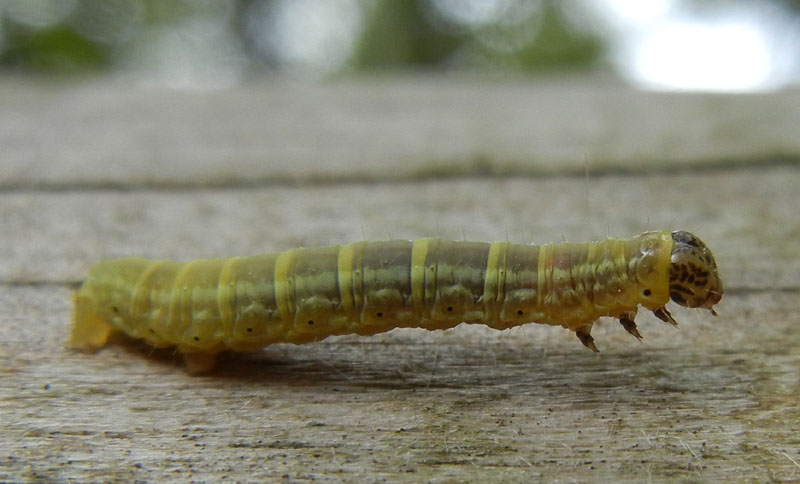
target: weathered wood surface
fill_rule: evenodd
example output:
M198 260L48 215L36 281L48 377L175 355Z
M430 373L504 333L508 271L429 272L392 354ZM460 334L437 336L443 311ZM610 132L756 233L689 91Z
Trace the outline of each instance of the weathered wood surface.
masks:
M314 85L275 81L222 92L198 93L137 89L128 86L90 83L69 88L48 84L29 89L30 80L0 82L0 134L3 145L0 187L17 189L29 187L67 188L153 186L221 186L314 181L322 182L407 180L469 174L583 174L587 162L595 174L633 170L669 171L677 167L784 161L800 154L800 92L732 96L638 92L614 83L555 79L549 82L511 81L501 83L433 78L395 81L366 80Z
M391 83L352 81L322 87L267 83L224 93L143 92L116 85L26 88L12 80L0 85L0 361L0 480L238 481L725 482L800 482L800 215L800 169L790 161L800 159L800 92L746 97L644 94L598 84L490 84L426 79ZM544 242L629 235L649 228L688 229L703 237L716 254L727 289L716 319L706 312L674 309L682 328L677 331L646 314L639 318L644 341L637 342L610 320L593 331L601 354L591 354L566 330L533 325L502 333L466 324L444 332L401 330L368 338L346 336L304 346L276 345L256 354L230 356L213 375L188 377L174 356L121 341L89 356L66 349L71 291L93 261L130 254L179 259L252 253L362 239L411 238L436 235L458 239ZM464 177L436 178L454 168Z

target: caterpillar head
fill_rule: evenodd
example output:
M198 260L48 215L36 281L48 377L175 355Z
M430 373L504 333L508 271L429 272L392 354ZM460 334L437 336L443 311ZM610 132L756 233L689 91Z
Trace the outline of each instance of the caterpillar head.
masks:
M722 296L723 288L717 269L716 263L710 249L697 237L689 232L681 231L673 231L672 236L674 244L671 254L671 261L669 274L670 280L670 296L673 301L683 306L694 308L706 308L716 315L712 307L719 302Z

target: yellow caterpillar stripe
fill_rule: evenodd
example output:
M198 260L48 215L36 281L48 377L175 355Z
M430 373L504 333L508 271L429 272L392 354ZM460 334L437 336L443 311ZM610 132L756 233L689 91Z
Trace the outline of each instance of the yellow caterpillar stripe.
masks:
M277 342L302 343L340 334L374 334L398 327L449 328L463 322L483 323L498 330L530 322L562 326L574 331L585 345L596 351L590 332L593 321L602 316L617 317L629 333L641 338L633 321L638 305L654 311L659 318L675 323L664 307L670 298L685 306L710 308L721 299L722 286L711 251L696 237L686 232L647 232L629 239L609 239L599 242L534 245L445 241L437 238L412 241L359 242L342 246L290 250L283 253L177 263L133 258L101 261L90 269L89 276L75 295L75 311L70 341L72 346L90 351L103 346L112 331L119 331L157 347L176 346L183 354L210 358L221 350L253 350Z

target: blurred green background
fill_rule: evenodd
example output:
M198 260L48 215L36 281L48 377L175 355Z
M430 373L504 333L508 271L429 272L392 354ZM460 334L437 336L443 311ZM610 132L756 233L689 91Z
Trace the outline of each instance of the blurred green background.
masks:
M68 76L102 74L132 76L143 82L189 88L217 88L233 85L255 76L278 74L312 79L365 73L450 72L519 76L570 73L608 73L644 87L698 90L741 91L773 89L796 83L800 75L800 0L764 0L757 2L726 0L656 0L644 2L625 0L243 0L228 1L94 0L0 0L0 73L45 76Z

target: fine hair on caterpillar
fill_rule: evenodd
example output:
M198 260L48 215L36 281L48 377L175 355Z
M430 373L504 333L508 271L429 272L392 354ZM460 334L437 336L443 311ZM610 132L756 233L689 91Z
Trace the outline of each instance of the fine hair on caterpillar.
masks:
M439 238L355 243L339 246L293 249L280 253L187 262L158 261L136 258L105 260L94 265L74 297L74 313L70 339L71 347L91 351L104 346L112 332L118 331L156 347L176 347L192 371L199 372L213 369L216 354L225 350L252 351L274 343L305 343L343 334L371 335L400 327L418 327L432 330L451 328L463 322L483 324L500 330L528 323L555 325L572 330L586 347L598 351L591 334L592 324L602 316L617 318L628 333L642 339L634 319L640 305L664 321L677 324L665 307L670 299L681 306L710 309L721 300L723 289L712 252L699 238L685 231L651 231L626 239L609 238L599 242L528 245L499 242L446 241Z

